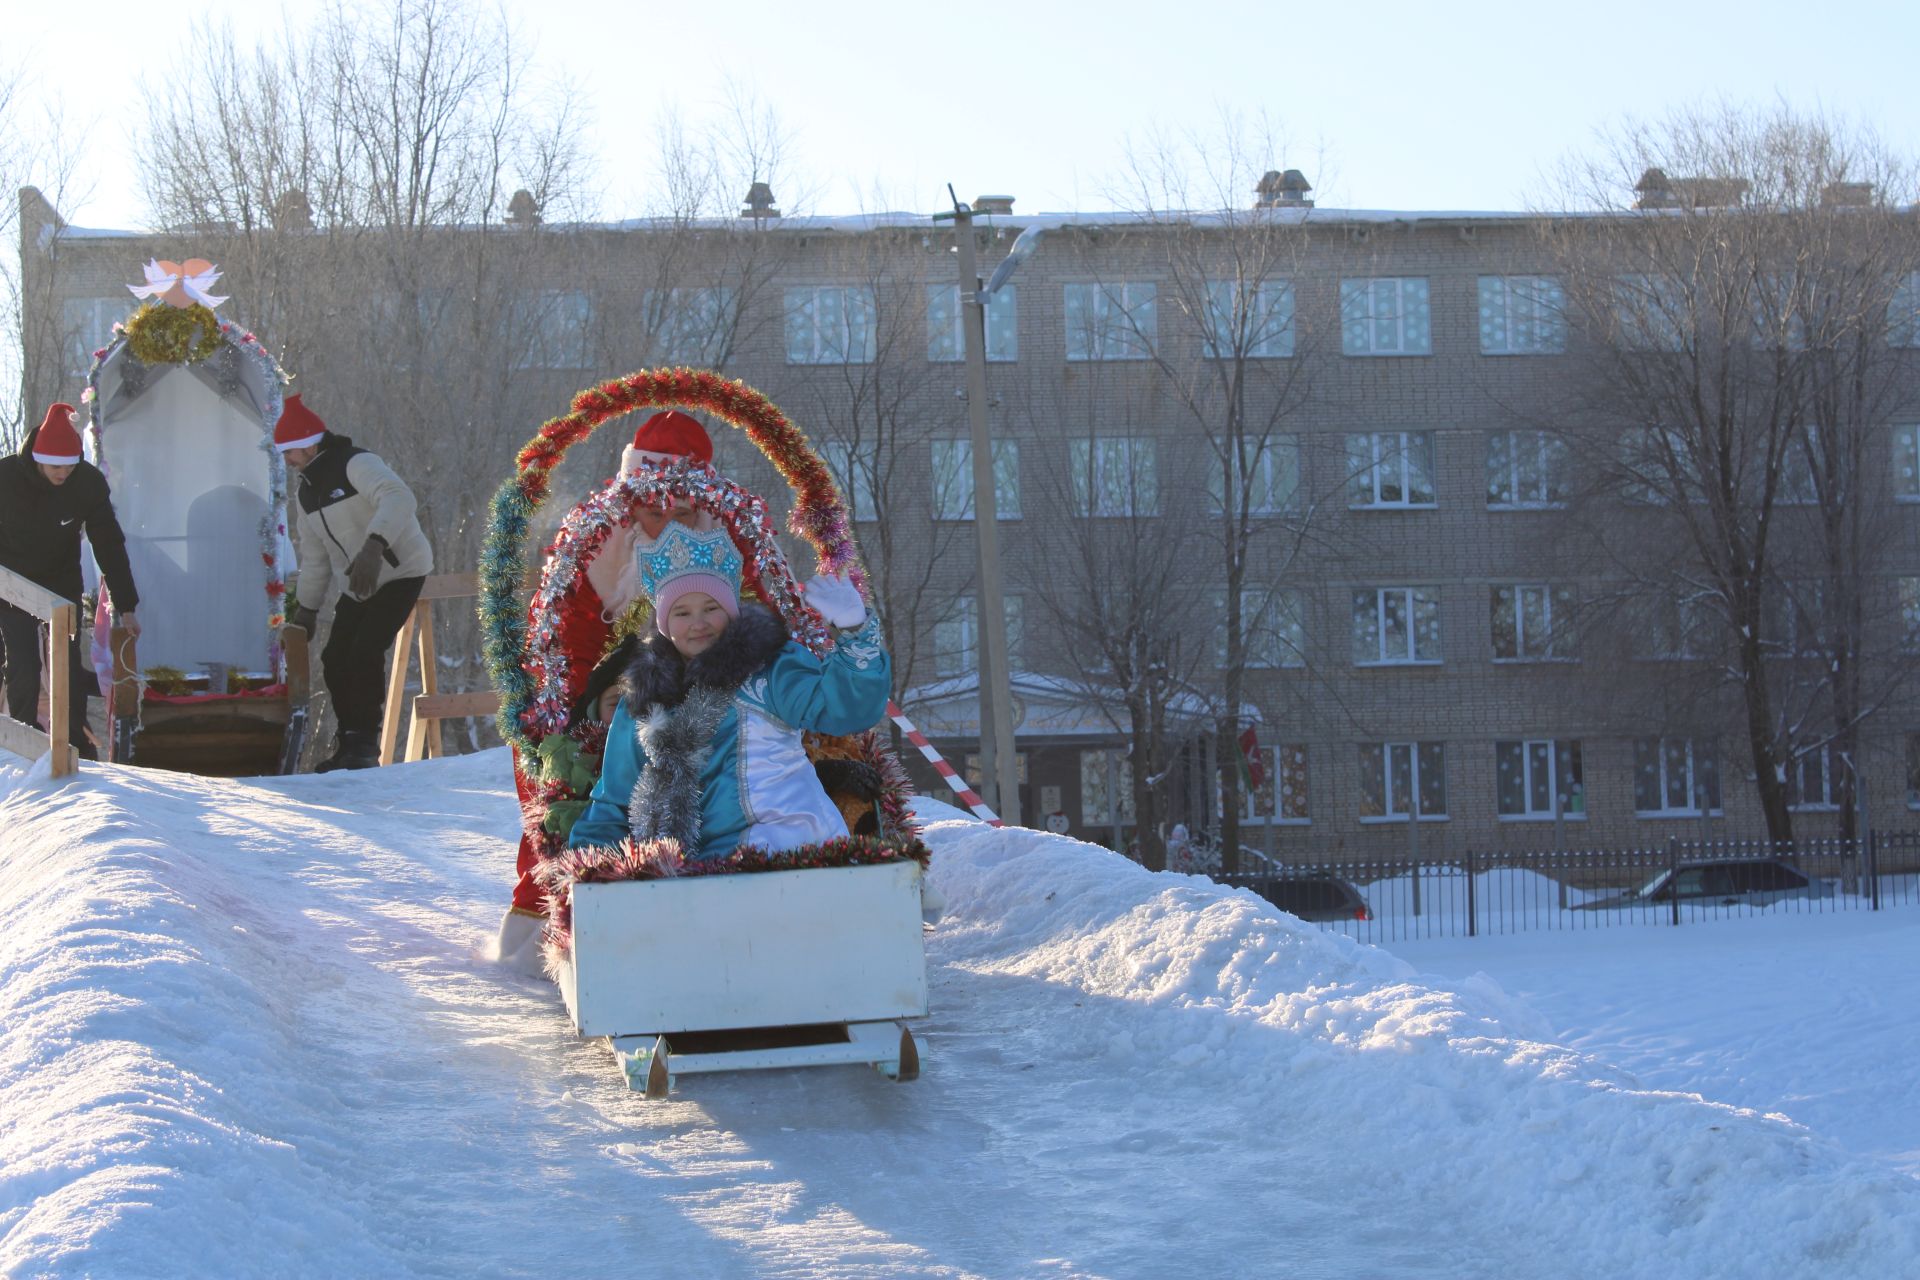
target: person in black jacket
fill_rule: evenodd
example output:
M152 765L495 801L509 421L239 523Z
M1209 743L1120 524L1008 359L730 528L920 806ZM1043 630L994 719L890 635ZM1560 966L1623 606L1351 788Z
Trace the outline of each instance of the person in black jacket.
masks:
M83 591L80 546L83 530L90 543L121 625L138 636L137 596L123 534L114 513L107 479L98 468L84 461L74 408L55 402L15 455L0 458L0 566L77 603ZM37 712L41 671L39 623L35 616L11 604L0 601L0 651L5 657L8 712L15 719L33 723ZM77 635L69 641L70 739L84 759L98 758L85 736L89 673L81 663Z

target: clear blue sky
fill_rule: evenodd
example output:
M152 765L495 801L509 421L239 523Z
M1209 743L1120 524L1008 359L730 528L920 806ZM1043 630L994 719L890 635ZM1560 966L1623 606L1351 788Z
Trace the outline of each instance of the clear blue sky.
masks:
M1107 209L1127 144L1158 127L1210 130L1225 110L1268 115L1292 141L1272 166L1305 169L1323 206L1413 209L1516 209L1542 193L1541 173L1565 154L1592 147L1596 128L1710 98L1824 109L1874 124L1900 150L1920 153L1920 94L1915 91L1920 2L1889 0L1559 3L1378 3L1348 6L1267 1L971 4L618 2L506 0L544 71L565 70L590 111L596 151L614 170L638 174L662 103L678 100L695 117L717 104L728 76L773 103L798 135L801 160L819 188L813 212L842 213L880 205L935 210L950 179L962 197L1005 191L1024 212ZM268 32L284 18L272 0L199 0L183 8L130 0L93 0L81 5L42 4L9 14L9 47L41 69L41 90L59 96L71 121L90 125L85 202L65 211L82 226L139 226L144 213L133 177L134 70L192 75L185 14L231 19L243 37ZM637 214L643 193L625 176L605 182L600 217Z

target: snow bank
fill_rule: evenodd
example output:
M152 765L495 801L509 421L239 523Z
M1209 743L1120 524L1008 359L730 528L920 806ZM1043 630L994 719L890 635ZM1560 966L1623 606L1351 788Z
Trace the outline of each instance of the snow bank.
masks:
M1062 1029L1086 1048L1149 1068L1162 1063L1245 1100L1250 1121L1296 1145L1340 1150L1360 1187L1398 1202L1411 1195L1441 1219L1533 1241L1584 1275L1906 1275L1920 1246L1920 1183L1858 1161L1787 1121L1681 1094L1638 1090L1629 1076L1547 1041L1545 1021L1485 979L1469 978L1452 991L1418 979L1411 967L1388 953L1285 917L1249 891L1227 891L1204 879L1152 874L1100 848L1048 835L953 822L933 824L939 882L956 905L945 956L975 971L1030 976L1093 996L1084 1025Z
M649 1104L624 1091L605 1053L572 1037L551 986L514 979L480 959L509 888L516 815L503 751L357 774L225 782L89 764L75 780L0 773L0 901L0 1275L533 1275L619 1268L625 1275L930 1276L1392 1275L1431 1276L1907 1275L1920 1248L1920 1185L1778 1118L1636 1086L1633 1078L1551 1042L1542 1018L1485 979L1427 980L1394 956L1283 916L1261 899L1192 877L1151 874L1101 849L1030 831L997 831L927 803L936 880L951 904L929 947L935 1014L919 1027L927 1074L906 1087L854 1069L690 1078L672 1101Z

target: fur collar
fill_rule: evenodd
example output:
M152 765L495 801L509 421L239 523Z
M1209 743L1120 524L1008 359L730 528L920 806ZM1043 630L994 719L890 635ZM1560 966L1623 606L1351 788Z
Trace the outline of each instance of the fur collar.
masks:
M666 636L656 634L640 647L622 680L626 705L636 720L642 720L653 707L677 707L694 688L732 691L769 664L787 643L789 635L785 622L768 607L743 601L739 617L730 622L711 647L691 660L684 659Z

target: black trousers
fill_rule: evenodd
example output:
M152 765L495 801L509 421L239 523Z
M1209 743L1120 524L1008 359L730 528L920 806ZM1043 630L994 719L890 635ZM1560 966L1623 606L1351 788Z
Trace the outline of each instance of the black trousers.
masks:
M8 714L14 719L33 725L36 721L43 664L40 619L13 605L0 601L0 659L4 659ZM94 749L86 742L87 700L92 684L91 676L81 662L78 636L69 641L69 739L84 758L95 758Z
M335 609L329 638L322 652L322 670L341 732L377 733L384 701L387 651L417 601L424 583L423 576L388 581L364 601L342 594Z

